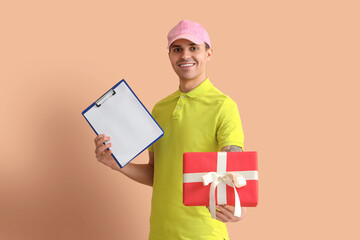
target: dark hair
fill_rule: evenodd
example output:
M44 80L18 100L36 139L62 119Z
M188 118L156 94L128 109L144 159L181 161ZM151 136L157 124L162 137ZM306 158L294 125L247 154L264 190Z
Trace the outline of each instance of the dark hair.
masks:
M206 50L210 49L210 47L205 41L205 48Z

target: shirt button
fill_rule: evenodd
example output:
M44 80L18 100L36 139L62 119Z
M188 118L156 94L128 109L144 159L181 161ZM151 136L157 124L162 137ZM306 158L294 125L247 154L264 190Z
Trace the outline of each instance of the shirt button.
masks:
M181 106L176 107L179 109L181 109Z
M182 97L184 100L185 96L185 95L183 95Z

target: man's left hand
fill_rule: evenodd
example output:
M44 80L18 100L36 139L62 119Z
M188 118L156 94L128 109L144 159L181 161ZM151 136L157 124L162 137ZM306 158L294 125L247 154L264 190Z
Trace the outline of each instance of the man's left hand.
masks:
M216 205L216 219L225 223L228 222L236 222L242 220L246 214L246 208L244 207L241 208L241 216L239 217L234 216L235 207L230 205Z

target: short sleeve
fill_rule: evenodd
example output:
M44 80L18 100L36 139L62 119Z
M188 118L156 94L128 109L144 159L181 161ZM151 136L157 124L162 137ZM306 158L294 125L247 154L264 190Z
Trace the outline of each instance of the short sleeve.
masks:
M244 136L240 117L237 105L232 99L228 98L224 102L221 108L220 108L218 121L217 128L217 136L218 146L219 150L226 146L233 145L240 146L243 150L244 148L243 144L244 140Z

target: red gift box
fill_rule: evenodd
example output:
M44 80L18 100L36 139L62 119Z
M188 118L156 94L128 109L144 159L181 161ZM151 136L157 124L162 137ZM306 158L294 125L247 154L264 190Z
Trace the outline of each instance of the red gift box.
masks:
M210 206L210 192L211 184L204 186L204 180L202 177L206 175L213 175L218 179L217 186L215 184L215 199L216 204L226 204L235 206L236 194L234 190L235 188L240 200L241 206L249 207L253 207L257 206L258 200L258 183L257 152L188 152L183 154L183 203L187 206ZM238 187L227 184L222 180L225 175L229 175L229 173L237 174L241 178L239 181L247 185ZM231 181L234 183L239 180L231 180L227 179L227 182Z

